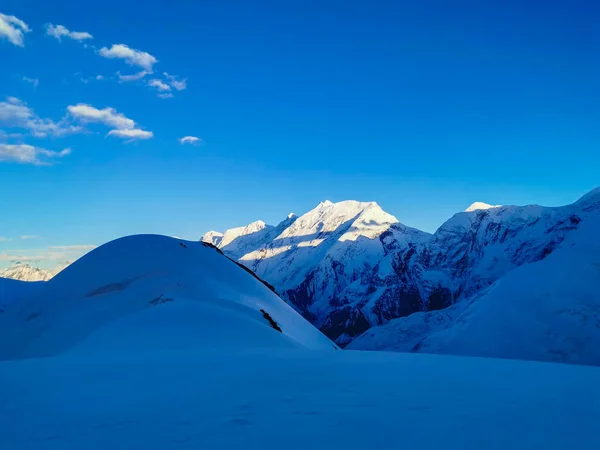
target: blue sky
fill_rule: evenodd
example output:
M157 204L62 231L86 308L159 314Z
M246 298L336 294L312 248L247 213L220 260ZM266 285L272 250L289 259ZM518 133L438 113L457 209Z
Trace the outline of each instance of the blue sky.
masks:
M374 200L405 224L432 231L454 213L476 200L494 204L567 204L599 184L600 151L600 27L596 26L600 6L588 2L539 2L506 1L434 2L273 1L169 2L108 1L89 3L58 1L4 0L0 9L0 103L0 268L15 259L37 259L41 267L75 257L84 249L123 235L150 232L198 239L205 231L243 225L258 219L275 224L291 212L304 213L323 200ZM196 142L179 143L186 136L198 137ZM138 74L138 80L118 79Z

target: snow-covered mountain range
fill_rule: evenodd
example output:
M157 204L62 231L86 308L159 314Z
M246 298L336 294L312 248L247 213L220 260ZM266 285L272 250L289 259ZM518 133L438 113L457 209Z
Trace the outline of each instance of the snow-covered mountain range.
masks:
M401 439L403 448L493 449L564 448L596 449L598 440L597 423L600 417L599 368L593 367L389 352L342 351L273 292L266 283L219 252L212 244L148 235L121 238L97 248L48 281L29 283L0 277L0 448L12 449L123 448L144 450L216 448L279 449L386 448ZM323 221L301 242L322 239L311 234L332 233L341 241L322 250L324 257L346 255L342 242L361 242L371 230L375 235L392 217L380 214L376 205L349 203L342 205L323 204L315 217ZM477 312L482 322L468 322L451 334L453 344L473 349L468 335L497 337L511 317L512 308L491 309L520 285L510 282L508 291L500 286L496 297L483 302ZM558 264L552 270L568 269L551 259L565 251L582 257L582 265L569 268L568 280L593 259L581 242L594 233L593 222L587 218L580 222L581 239L568 240L547 258L531 265ZM563 308L556 325L569 316L574 324L584 325L580 307L594 299L592 289L565 308L559 278L549 289L558 293L547 310ZM576 281L586 284L598 268L590 265ZM420 234L390 225L410 242ZM541 347L545 341L520 342L528 349ZM521 314L516 330L525 330L529 321ZM536 310L540 296L528 302L526 311ZM520 331L510 343L517 346L525 335ZM598 341L585 342L586 349L598 348ZM336 210L337 220L322 220ZM529 279L530 272L519 275L519 282ZM437 339L425 345L441 345ZM547 319L538 313L533 320Z
M0 278L7 278L22 281L46 281L52 277L53 273L50 271L35 267L25 263L17 262L0 272Z
M261 280L229 259L210 244L149 235L123 238L97 248L45 283L0 279L0 448L14 449L119 448L154 450L169 448L328 449L341 447L348 450L390 446L400 435L404 449L436 448L471 449L570 448L576 436L579 449L596 449L600 399L597 384L600 368L591 367L431 355L339 350L332 342L283 301ZM338 238L359 239L353 227L360 228L379 214L375 205L346 204L341 208L323 203L323 213L336 208L340 218L324 224L321 231L338 233ZM352 226L336 232L336 222L356 217ZM489 325L490 314L483 309L481 330ZM455 338L465 346L464 335L454 333ZM325 253L336 255L335 244Z
M324 202L311 211L299 217L292 215L274 228L257 221L250 226L227 231L221 235L212 231L203 237L271 283L286 300L327 335L340 344L346 344L372 327L384 325L395 319L411 316L407 320L443 321L452 310L460 311L476 299L491 291L490 287L519 267L544 260L551 255L556 263L541 264L534 269L541 272L537 279L557 277L556 267L569 265L573 258L585 259L561 248L579 243L580 250L594 260L596 254L582 242L590 239L589 233L577 233L579 229L600 230L600 189L595 189L573 204L561 207L523 206L494 206L476 202L464 212L456 213L432 235L406 226L374 204L348 201L338 203ZM600 294L593 294L593 288L600 288L600 277L590 277L586 288L592 296L587 303L591 321L600 320L596 307L600 308ZM575 278L563 277L563 284L574 292L579 288ZM370 346L365 336L352 347ZM378 341L377 348L398 348L387 341L385 345ZM424 330L411 345L428 336L428 331ZM561 360L560 352L542 359ZM531 298L531 292L522 290L522 295ZM520 271L512 276L517 284ZM396 328L403 328L399 321L394 321ZM507 334L512 324L505 323ZM508 285L511 277L501 282ZM434 348L445 351L442 345Z
M32 282L41 281L47 281L69 266L72 262L64 262L48 270L33 266L29 264L20 262L17 262L3 270L0 270L0 278L4 278L22 281Z

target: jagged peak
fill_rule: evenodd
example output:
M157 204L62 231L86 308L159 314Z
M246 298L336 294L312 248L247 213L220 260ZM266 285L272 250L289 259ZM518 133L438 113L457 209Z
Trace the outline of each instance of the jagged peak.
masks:
M492 205L482 202L474 202L464 211L467 212L472 212L478 210L484 210L501 207L503 205Z
M297 218L298 216L296 214L292 212L293 213L289 213L287 216L287 219Z
M348 207L359 209L366 209L376 207L381 209L377 202L372 201L366 202L355 200L345 200L337 202L333 202L326 200L319 203L315 209L317 209L325 207L329 207L337 209Z
M326 200L319 203L316 208L328 207L333 205L333 202L329 201L330 200Z
M249 229L262 229L268 226L265 222L261 220L257 220L249 224L245 227L242 228Z

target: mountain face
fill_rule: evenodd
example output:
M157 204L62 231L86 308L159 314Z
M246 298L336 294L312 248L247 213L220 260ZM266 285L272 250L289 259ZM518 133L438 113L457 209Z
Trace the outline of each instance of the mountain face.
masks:
M34 267L28 264L18 262L0 272L0 278L6 278L23 281L46 281L53 276L52 272L42 269Z
M476 202L464 212L458 213L441 226L433 235L405 226L374 203L347 201L338 203L324 202L311 211L299 217L289 218L274 228L259 221L248 227L231 230L231 240L221 239L216 245L231 257L236 259L273 285L283 298L332 339L343 346L373 326L383 325L394 319L417 313L443 310L481 294L503 276L520 266L543 260L561 247L564 240L600 209L600 189L596 189L575 203L564 207L520 206L494 206ZM209 234L202 239L214 243Z
M366 350L389 350L533 360L592 365L600 365L600 259L600 209L589 204L578 211L584 219L577 223L577 228L568 233L561 244L549 244L556 248L548 254L544 245L541 255L537 249L532 254L538 260L529 264L523 264L501 277L489 287L481 289L475 294L443 310L417 313L407 317L395 319L380 327L372 328L349 344L348 348ZM568 223L576 222L573 215L568 215ZM564 234L564 225L560 222L562 231L559 235ZM556 242L548 238L540 241ZM557 233L553 229L549 234Z

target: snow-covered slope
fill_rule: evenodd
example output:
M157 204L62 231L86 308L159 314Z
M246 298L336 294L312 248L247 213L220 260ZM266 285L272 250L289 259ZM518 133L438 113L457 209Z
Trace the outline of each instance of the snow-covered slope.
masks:
M181 351L86 357L82 354L0 363L0 448L14 450L90 450L123 449L133 450L198 449L298 450L432 449L461 450L598 449L600 412L600 368L475 358L345 351L325 352L281 350L265 352Z
M0 278L0 314L4 313L10 304L17 303L39 292L45 283L43 282L30 282L15 280L8 278Z
M23 281L45 281L49 279L53 276L53 272L38 268L37 268L25 263L18 262L13 265L1 271L0 272L0 278L6 278Z
M600 365L600 255L600 210L594 206L594 202L573 205L580 209L578 218L584 217L557 248L544 258L530 264L524 264L501 277L490 287L467 299L441 311L420 313L394 320L382 327L371 329L350 344L348 348L363 349L380 349L524 359ZM535 241L531 239L526 243L531 247Z
M333 344L254 276L205 243L188 242L162 236L142 235L124 238L108 243L86 255L43 285L36 294L21 302L10 302L0 318L0 359L56 355L73 348L88 352L130 352L144 349L177 348L276 348L297 347L333 350Z

